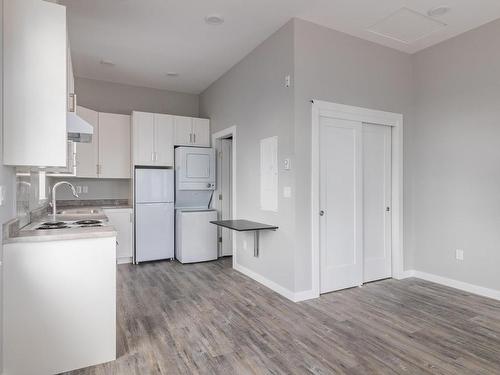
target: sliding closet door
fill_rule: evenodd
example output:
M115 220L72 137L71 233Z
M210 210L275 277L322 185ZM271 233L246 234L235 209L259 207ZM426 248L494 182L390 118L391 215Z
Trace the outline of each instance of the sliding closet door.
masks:
M358 122L321 117L320 122L320 263L320 292L324 293L345 288L361 285L363 281L362 234L362 145L361 141L362 131L362 123Z
M391 127L323 117L320 121L320 292L323 293L361 285L366 282L392 277L391 250Z
M392 273L391 266L391 167L391 130L389 126L369 124L363 124L362 134L363 142L363 232L364 274L363 281L367 282L391 277Z

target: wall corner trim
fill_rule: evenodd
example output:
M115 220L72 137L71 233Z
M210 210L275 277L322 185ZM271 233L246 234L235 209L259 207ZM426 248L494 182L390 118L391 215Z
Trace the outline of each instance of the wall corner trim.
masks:
M313 290L310 290L298 292L293 292L286 288L245 267L238 264L234 262L233 269L247 276L263 285L284 297L294 302L298 302L319 297Z
M500 301L500 290L496 290L456 280L428 273L416 270L407 270L403 272L401 279L405 278L414 277L446 286L481 296L493 299Z

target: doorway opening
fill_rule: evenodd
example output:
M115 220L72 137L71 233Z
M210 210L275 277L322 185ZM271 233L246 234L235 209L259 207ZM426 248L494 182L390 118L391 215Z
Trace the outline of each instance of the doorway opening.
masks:
M212 136L213 140L213 146L216 150L217 157L216 158L217 181L216 188L212 205L218 212L218 220L228 220L236 218L235 196L236 166L235 162L236 148L236 127L232 127L216 133ZM226 257L234 255L235 245L235 239L231 230L224 228L218 227L218 247L219 257Z
M313 291L315 295L361 285L365 283L390 277L399 278L402 272L402 115L318 101L313 101L312 150L312 257Z

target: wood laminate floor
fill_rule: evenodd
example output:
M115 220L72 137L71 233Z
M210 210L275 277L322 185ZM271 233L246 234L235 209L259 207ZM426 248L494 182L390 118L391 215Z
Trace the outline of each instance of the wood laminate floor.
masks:
M351 289L324 295L319 299L298 303L291 302L231 268L231 258L193 265L165 262L138 265L121 265L118 272L117 343L119 358L113 362L72 372L73 374L353 374L500 374L500 302L484 298L417 279L386 280Z

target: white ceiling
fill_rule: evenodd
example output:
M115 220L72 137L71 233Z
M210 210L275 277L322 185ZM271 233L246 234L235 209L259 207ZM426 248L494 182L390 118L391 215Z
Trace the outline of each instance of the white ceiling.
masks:
M74 67L77 76L127 84L192 93L200 93L271 34L294 16L408 53L413 53L491 21L500 18L500 0L144 0L59 0L68 7L71 48ZM428 10L441 5L451 6L451 12L432 20L426 16ZM224 24L219 26L206 25L204 17L212 14L221 14L225 20ZM166 72L179 72L179 77L167 77ZM99 63L104 60L113 62L114 66Z

